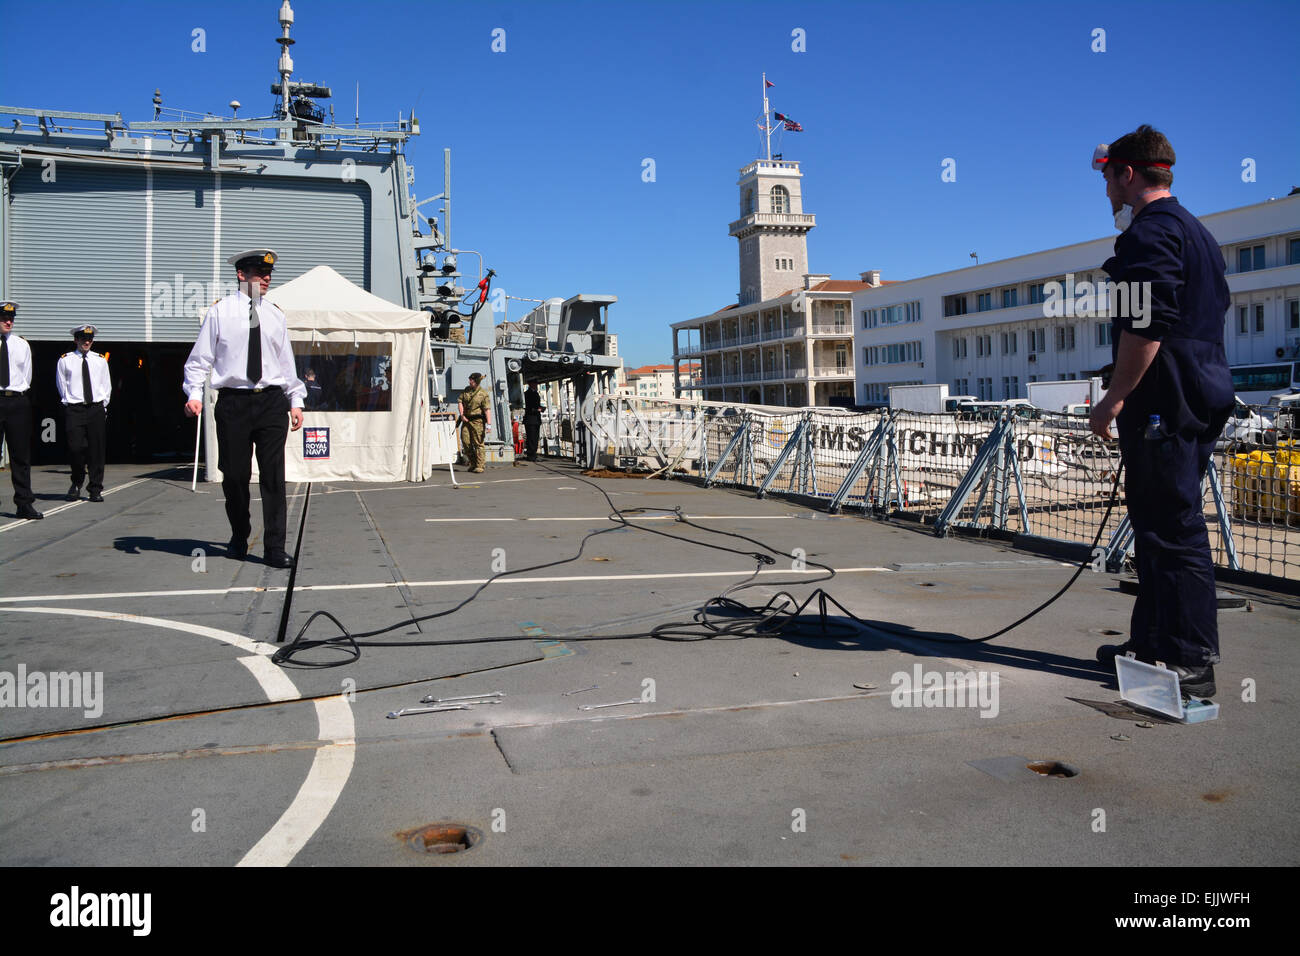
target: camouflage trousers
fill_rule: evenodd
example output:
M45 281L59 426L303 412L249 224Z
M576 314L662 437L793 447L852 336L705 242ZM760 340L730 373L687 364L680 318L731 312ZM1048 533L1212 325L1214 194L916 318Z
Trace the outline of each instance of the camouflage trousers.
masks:
M463 458L466 465L471 471L482 472L485 467L484 439L485 424L482 420L462 421L460 428L460 438Z

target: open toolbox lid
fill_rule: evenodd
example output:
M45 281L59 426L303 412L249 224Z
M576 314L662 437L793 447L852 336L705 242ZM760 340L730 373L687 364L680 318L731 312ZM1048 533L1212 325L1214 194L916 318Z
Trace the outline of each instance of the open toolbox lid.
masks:
M1121 699L1132 705L1167 716L1184 723L1194 723L1217 718L1219 704L1194 698L1184 703L1181 695L1178 675L1160 663L1150 664L1137 660L1131 653L1114 658Z

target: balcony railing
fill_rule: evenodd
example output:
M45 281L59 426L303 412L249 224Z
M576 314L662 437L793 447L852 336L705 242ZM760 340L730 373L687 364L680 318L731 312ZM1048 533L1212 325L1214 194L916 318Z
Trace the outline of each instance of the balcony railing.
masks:
M806 226L810 228L815 226L815 215L811 214L776 213L754 213L749 214L738 220L732 222L729 226L729 234L743 227L754 225L796 226Z
M703 349L711 346L703 346L696 344L691 345L678 345L676 349L675 354L679 356L691 356L700 354Z
M739 339L735 336L724 336L721 339L720 347L723 348L737 347L739 344Z
M812 334L820 334L850 336L854 335L852 325L846 322L844 323L819 323L812 326Z
M762 340L761 334L757 332L752 332L741 335L740 344L745 345L757 343Z
M818 377L843 378L854 377L854 369L850 366L837 366L816 366L814 369L814 375Z

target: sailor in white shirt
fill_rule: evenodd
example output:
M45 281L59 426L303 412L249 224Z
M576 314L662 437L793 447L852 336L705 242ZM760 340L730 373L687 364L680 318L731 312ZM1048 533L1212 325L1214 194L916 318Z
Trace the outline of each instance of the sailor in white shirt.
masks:
M71 502L79 499L81 485L89 473L88 493L90 502L103 502L102 494L106 448L106 413L112 390L108 362L91 348L97 329L92 325L82 325L71 330L77 349L63 355L56 366L56 385L65 409L65 426L71 470L71 484L65 498Z
M33 506L35 499L30 483L30 445L32 420L29 391L32 377L32 356L30 347L24 339L12 332L16 317L17 303L3 300L0 304L0 437L8 451L17 517L34 520L44 518Z
M227 549L231 558L246 558L251 525L249 511L252 454L256 448L264 523L264 555L266 563L277 568L292 568L293 560L286 552L285 444L290 426L295 431L301 427L305 385L298 379L283 313L265 297L277 257L271 249L256 249L235 254L226 261L235 266L241 290L216 302L208 311L185 367L186 414L192 417L201 413L205 377L211 372L213 386L220 394L213 411L218 440L218 458L227 515L232 535Z

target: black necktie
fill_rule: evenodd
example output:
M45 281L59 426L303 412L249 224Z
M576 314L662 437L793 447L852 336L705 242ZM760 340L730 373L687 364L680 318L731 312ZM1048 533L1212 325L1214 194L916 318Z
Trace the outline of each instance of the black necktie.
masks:
M94 401L92 384L88 361L88 353L82 352L83 363L81 373L83 393L83 401L89 403Z
M248 355L247 360L247 376L252 386L256 387L262 376L262 365L260 323L254 302L250 298Z
M0 388L7 388L10 384L9 351L7 341L8 336L0 336Z

